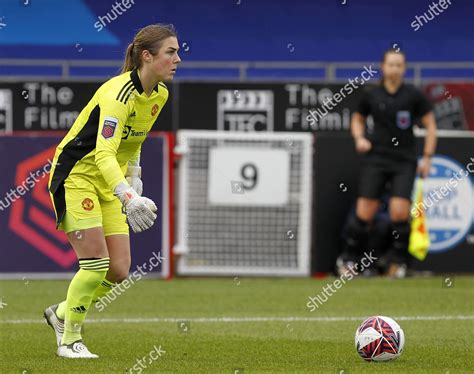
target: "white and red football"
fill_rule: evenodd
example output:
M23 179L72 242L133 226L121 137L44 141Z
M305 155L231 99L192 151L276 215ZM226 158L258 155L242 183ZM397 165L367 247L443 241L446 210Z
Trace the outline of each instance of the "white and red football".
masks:
M405 340L404 332L398 324L391 318L383 316L373 316L363 321L356 331L355 338L355 345L358 353L365 361L386 361L395 359L399 357L403 351Z

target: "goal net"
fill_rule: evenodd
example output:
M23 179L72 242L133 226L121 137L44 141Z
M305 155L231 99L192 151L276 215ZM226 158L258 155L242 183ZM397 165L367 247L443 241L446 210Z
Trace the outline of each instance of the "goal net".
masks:
M173 250L178 257L177 274L189 275L308 275L310 271L312 156L312 135L307 133L253 133L180 130L178 134L175 152L182 156L179 164L178 223L177 243Z

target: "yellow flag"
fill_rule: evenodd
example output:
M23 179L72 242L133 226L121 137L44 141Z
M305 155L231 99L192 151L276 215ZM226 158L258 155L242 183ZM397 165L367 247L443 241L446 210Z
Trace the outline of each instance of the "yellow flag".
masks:
M411 211L412 215L410 239L409 240L409 253L419 260L424 260L428 252L430 245L430 238L426 222L423 200L423 182L422 178L418 178L416 184L415 197Z

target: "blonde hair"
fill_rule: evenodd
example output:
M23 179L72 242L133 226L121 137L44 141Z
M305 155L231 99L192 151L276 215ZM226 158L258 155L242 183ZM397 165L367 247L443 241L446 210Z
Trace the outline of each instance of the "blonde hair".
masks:
M138 31L134 37L133 42L128 45L125 55L125 57L121 72L122 73L141 67L142 63L141 55L144 50L148 50L152 55L156 55L161 47L164 40L170 37L177 37L176 30L172 24L153 24L145 27Z

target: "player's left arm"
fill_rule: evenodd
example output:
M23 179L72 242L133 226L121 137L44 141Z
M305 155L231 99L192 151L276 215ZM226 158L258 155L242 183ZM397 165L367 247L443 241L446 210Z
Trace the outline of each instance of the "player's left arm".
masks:
M125 177L117 160L117 154L121 141L123 129L128 119L130 109L129 106L117 101L112 93L104 90L100 94L99 98L100 114L99 125L96 144L95 162L104 179L112 191L121 183L126 182Z
M426 128L426 134L424 144L423 157L418 166L417 172L424 178L428 176L430 170L431 164L431 158L436 150L437 138L437 131L436 122L434 114L432 110L432 106L424 95L420 91L419 96L420 94L417 104L417 111L420 115L421 119L421 124Z
M127 171L125 175L127 181L134 190L141 196L143 192L143 183L141 179L141 169L140 162L141 148L141 144L133 156L129 159Z

